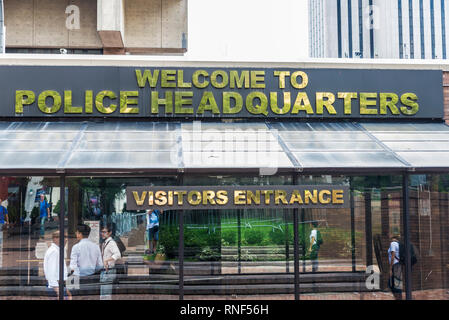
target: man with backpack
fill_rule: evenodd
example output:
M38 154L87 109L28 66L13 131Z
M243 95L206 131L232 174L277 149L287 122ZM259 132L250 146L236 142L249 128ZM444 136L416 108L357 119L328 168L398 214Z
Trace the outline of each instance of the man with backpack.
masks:
M148 248L150 248L144 253L149 254L156 254L157 244L157 243L159 239L159 220L160 216L163 212L156 209L154 210L147 210L146 219L146 229L148 233L148 244L149 244Z
M405 247L404 243L400 241L399 235L395 234L391 239L390 246L388 252L390 267L390 274L389 285L393 293L398 295L397 298L402 299L402 281L403 269L406 263L405 254ZM417 261L416 253L413 245L411 243L410 258L412 267Z

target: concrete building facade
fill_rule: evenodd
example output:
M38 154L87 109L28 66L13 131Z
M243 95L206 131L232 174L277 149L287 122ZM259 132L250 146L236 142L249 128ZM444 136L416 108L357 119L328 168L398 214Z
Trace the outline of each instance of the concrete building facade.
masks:
M111 1L100 0L96 1L88 0L4 0L6 36L6 52L25 52L46 53L66 49L69 53L140 54L184 54L187 49L187 0L115 0Z
M447 37L449 30L449 24L446 18L449 11L449 0L333 0L329 1L321 0L309 0L310 57L319 58L369 58L404 59L447 59L449 46Z

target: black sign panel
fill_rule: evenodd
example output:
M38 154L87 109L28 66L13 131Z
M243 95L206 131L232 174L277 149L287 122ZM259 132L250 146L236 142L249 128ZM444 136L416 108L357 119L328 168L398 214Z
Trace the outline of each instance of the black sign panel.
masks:
M1 117L114 117L159 118L177 117L198 119L205 118L403 118L443 118L443 103L442 70L363 70L358 69L244 68L117 67L25 66L0 66Z
M186 186L166 187L150 186L126 187L127 202L126 206L127 210L141 210L152 209L175 210L235 209L253 209L276 208L282 209L305 208L349 208L349 189L345 186L328 186L324 185L314 186L302 186Z

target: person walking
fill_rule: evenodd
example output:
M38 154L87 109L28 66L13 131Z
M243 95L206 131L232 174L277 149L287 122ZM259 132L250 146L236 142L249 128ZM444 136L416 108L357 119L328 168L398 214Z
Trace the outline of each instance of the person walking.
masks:
M101 236L104 241L103 242L101 252L104 268L105 269L101 272L100 279L101 284L100 293L100 300L112 300L112 288L113 284L116 280L117 274L115 266L117 260L121 259L121 253L115 241L112 237L112 226L108 224L102 228L101 232Z
M43 265L44 269L44 274L47 281L47 291L50 297L59 297L59 275L60 269L59 252L60 234L58 230L52 234L52 243L45 253ZM67 288L64 288L64 295L67 299L72 300L72 296L70 292ZM67 280L67 268L64 262L64 269L63 274L64 281Z
M391 241L390 246L388 250L388 255L390 267L389 285L395 298L398 300L402 300L402 266L400 258L401 254L404 254L400 250L399 235L396 234L391 237Z
M50 211L48 203L46 199L45 198L44 194L41 194L40 197L39 205L40 219L40 237L43 238L44 238L45 232L45 221L48 219L46 218L50 219Z
M77 226L76 233L77 240L80 241L72 247L70 262L70 267L73 272L74 276L79 276L80 278L89 276L94 274L98 272L103 268L103 263L100 248L98 244L96 244L88 239L91 229L88 225L82 224Z
M2 205L2 199L0 199L0 231L2 231L5 224L5 222L7 226L9 223L9 219L8 212L6 207Z
M144 253L149 254L156 254L157 247L157 243L159 239L159 223L160 215L164 212L157 209L154 210L147 210L146 219L146 228L148 235L148 250Z
M309 237L309 249L310 257L312 264L312 272L314 273L318 271L319 264L318 259L318 255L320 247L321 246L323 242L320 231L317 228L317 224L318 223L315 222L311 223L311 229Z

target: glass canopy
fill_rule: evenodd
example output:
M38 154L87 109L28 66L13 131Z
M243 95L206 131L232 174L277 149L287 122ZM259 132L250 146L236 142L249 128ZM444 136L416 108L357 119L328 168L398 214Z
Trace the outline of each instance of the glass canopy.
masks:
M0 170L46 169L51 170L109 170L113 171L132 170L162 170L278 168L295 170L312 169L364 169L449 168L449 126L442 123L364 123L342 122L334 123L318 122L204 122L196 121L187 123L177 122L148 122L116 121L109 122L0 122Z

